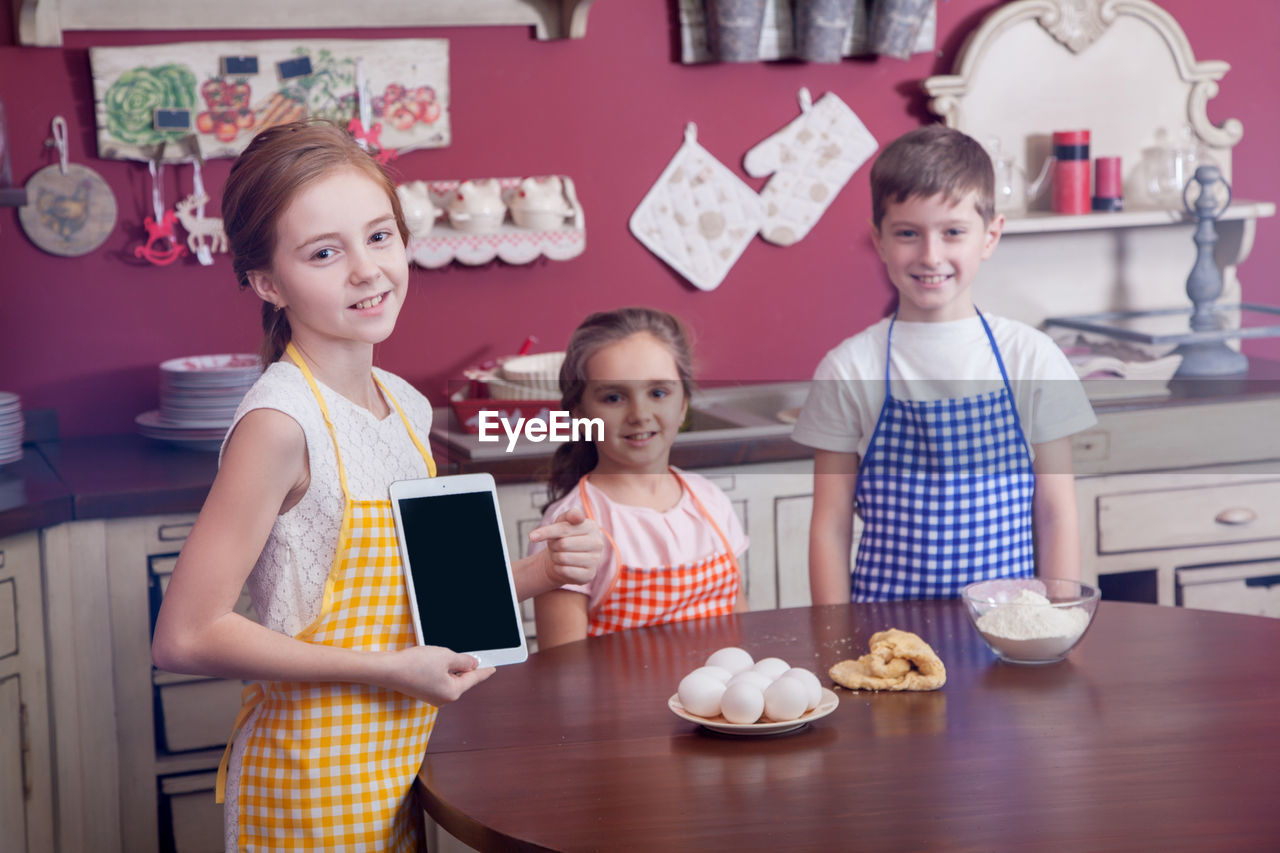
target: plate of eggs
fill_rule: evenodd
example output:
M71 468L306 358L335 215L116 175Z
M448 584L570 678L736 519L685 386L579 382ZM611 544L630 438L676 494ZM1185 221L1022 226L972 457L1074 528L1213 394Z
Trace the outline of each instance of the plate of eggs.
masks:
M703 665L685 675L668 701L669 709L681 718L717 732L738 735L766 735L796 730L831 713L840 704L837 695L823 686L817 676L809 670L792 666L781 658L767 657L757 661L744 648L726 647L711 654Z

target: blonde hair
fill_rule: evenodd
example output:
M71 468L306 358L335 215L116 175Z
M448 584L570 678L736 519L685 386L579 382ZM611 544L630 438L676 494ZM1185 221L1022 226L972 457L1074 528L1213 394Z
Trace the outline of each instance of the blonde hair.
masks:
M360 170L381 187L389 199L401 239L407 244L410 235L392 178L344 129L326 120L307 120L273 126L257 134L233 164L223 193L222 213L235 275L241 288L249 289L249 272L270 269L277 244L277 223L298 192L341 166ZM262 307L263 342L260 353L264 366L279 359L293 336L286 315L264 300Z

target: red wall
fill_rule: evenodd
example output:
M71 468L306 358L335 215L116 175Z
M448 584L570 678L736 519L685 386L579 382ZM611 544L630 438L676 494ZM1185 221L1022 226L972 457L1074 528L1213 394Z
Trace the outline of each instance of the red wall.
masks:
M375 38L445 37L450 40L453 140L450 148L407 153L396 162L403 179L435 179L563 173L574 177L587 219L587 251L574 261L412 271L412 291L395 335L379 349L376 360L442 401L446 382L476 360L512 352L531 333L544 349L558 349L588 311L644 302L678 313L696 329L702 379L740 381L806 378L829 346L882 315L890 294L868 240L867 166L860 169L807 239L786 250L755 239L718 290L704 294L684 281L630 236L626 220L679 146L685 122L697 121L701 143L756 189L765 183L741 172L742 154L796 115L796 90L834 91L854 109L881 143L929 119L917 83L929 75L948 72L965 34L996 4L990 0L939 0L938 51L906 61L880 57L825 65L786 62L685 67L677 61L674 2L601 0L591 7L586 39L540 43L524 26L356 31L71 33L62 49L13 47L11 0L0 2L0 97L7 107L14 176L21 182L53 159L43 146L54 114L65 115L71 130L71 158L99 171L116 192L121 222L101 250L69 260L44 253L25 239L14 210L0 210L0 389L20 392L27 408L56 407L67 436L131 431L135 414L157 407L157 363L181 355L257 350L258 308L251 294L238 292L225 255L210 269L190 259L170 267L141 266L131 255L150 209L148 172L141 164L96 159L88 46L304 36ZM1280 74L1280 8L1271 0L1159 0L1185 28L1198 59L1226 59L1232 66L1209 110L1214 122L1238 117L1246 130L1234 156L1235 192L1241 198L1280 200L1280 164L1274 154L1280 119L1274 98ZM1252 256L1240 269L1251 300L1280 303L1275 220L1264 220ZM167 203L190 191L191 169L166 169ZM216 160L204 173L216 206L229 162ZM1277 356L1276 339L1251 345L1251 351Z

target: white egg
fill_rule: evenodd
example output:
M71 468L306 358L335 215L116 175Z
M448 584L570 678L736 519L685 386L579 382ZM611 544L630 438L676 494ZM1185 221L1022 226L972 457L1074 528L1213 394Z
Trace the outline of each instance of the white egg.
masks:
M755 662L753 669L766 675L771 681L786 672L792 667L783 659L776 657L768 657Z
M805 713L807 701L807 688L798 678L780 678L771 683L764 693L764 714L768 719L780 722L794 720Z
M733 674L723 667L717 666L701 666L691 672L701 673L715 678L723 683L727 683Z
M765 701L763 690L746 680L727 687L721 698L721 713L728 722L736 724L751 724L759 720L764 710Z
M738 647L724 647L709 655L704 665L713 666L718 666L728 670L732 675L752 668L754 661L751 655L743 649Z
M716 717L720 712L721 697L726 691L726 685L713 676L695 670L684 677L678 685L677 695L681 704L689 713L703 717Z
M806 686L807 704L806 710L813 710L822 700L822 684L818 677L809 670L797 666L788 670L782 677L793 678L800 681Z
M773 679L758 671L751 669L732 676L727 683L730 685L740 682L746 682L756 685L762 691L771 684Z

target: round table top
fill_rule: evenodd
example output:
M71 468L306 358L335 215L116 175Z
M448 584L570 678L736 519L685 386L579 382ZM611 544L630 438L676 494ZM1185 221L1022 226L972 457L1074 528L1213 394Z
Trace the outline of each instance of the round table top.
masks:
M429 814L450 833L478 850L611 850L1196 849L1271 849L1280 831L1276 760L1280 757L1280 619L1103 601L1086 637L1064 662L1039 667L1002 663L985 647L957 601L837 605L762 611L623 632L538 652L523 664L505 667L440 713L419 778L418 792ZM715 733L678 717L666 706L681 677L728 644L814 670L829 687L829 666L865 653L870 634L891 627L914 631L931 644L948 667L947 683L939 692L861 693L835 688L841 702L832 714L787 734L749 737Z

